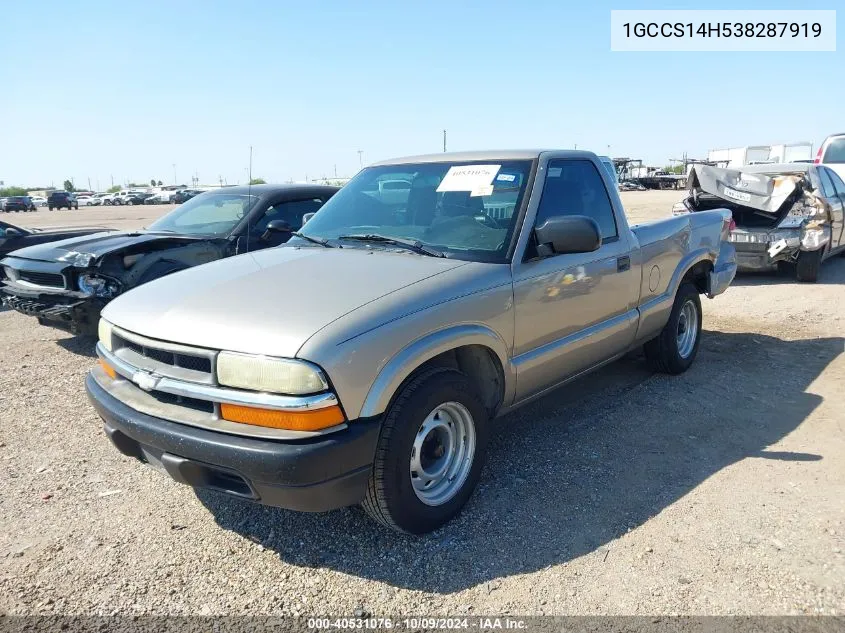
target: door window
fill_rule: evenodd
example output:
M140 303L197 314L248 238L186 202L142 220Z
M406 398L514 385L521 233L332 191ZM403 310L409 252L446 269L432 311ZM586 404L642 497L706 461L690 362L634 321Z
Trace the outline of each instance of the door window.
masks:
M255 232L261 234L265 231L268 223L273 220L282 220L287 222L290 226L292 230L297 231L302 227L302 219L305 214L315 212L321 207L324 201L318 198L312 198L310 199L295 200L276 203L269 207L265 213L255 224Z
M598 224L603 242L613 241L618 235L613 209L600 173L592 162L587 160L562 160L550 160L538 211L535 226L539 225L548 218L555 216L582 215L592 218Z
M827 169L825 169L832 182L835 191L842 199L845 203L845 183L835 171Z
M832 180L830 171L824 168L819 168L822 192L825 198L832 199L836 197L836 191Z

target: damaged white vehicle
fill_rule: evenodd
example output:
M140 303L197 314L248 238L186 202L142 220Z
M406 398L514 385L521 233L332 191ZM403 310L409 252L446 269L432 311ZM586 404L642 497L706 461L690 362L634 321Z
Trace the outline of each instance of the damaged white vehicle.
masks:
M813 282L817 280L822 262L832 255L845 254L845 236L843 232L843 215L845 211L845 184L837 173L822 165L802 163L745 166L739 169L724 169L697 164L689 173L689 195L673 207L673 214L678 214L723 208L731 210L735 226L731 230L730 239L735 247L739 271L761 271L792 266L799 281Z

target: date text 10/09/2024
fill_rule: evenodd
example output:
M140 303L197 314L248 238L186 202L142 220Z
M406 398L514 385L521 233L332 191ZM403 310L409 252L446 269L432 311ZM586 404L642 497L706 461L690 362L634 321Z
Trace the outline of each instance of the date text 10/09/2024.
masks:
M428 630L432 629L455 630L523 630L527 628L527 624L524 620L518 619L493 617L457 618L412 617L399 619L387 618L308 618L307 627L314 630L351 629L388 630L392 629L409 630Z
M661 23L627 22L622 25L625 30L625 37L650 38L693 38L697 37L712 38L778 38L789 37L816 38L822 36L822 24L815 22L811 23L785 22L719 22L715 23L705 22L697 23L689 22Z

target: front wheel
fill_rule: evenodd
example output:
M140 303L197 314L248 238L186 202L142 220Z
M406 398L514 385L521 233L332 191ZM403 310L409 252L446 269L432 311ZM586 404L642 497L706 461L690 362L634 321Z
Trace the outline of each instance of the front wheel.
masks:
M702 321L701 304L698 290L692 283L684 282L679 288L667 323L659 335L645 344L643 349L648 363L656 371L671 374L679 374L685 372L693 363L699 347Z
M815 251L800 251L796 264L796 276L798 281L803 282L808 282L812 283L817 281L821 265L823 253L823 248Z
M385 416L363 505L366 512L379 523L398 531L414 534L422 534L438 528L458 514L471 495L479 479L486 455L488 435L488 414L467 376L454 369L435 368L421 373L403 386Z

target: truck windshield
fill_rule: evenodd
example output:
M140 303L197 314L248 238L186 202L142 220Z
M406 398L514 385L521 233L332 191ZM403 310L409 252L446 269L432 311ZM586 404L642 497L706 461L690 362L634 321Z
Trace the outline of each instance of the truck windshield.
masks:
M258 198L254 196L226 193L209 192L197 196L182 204L173 211L158 220L148 227L148 231L159 231L193 235L225 236L230 234L240 221L250 210Z
M302 228L300 232L310 237L334 240L349 235L372 235L416 241L456 258L477 261L499 262L506 261L506 253L515 228L516 219L529 179L532 161L490 161L471 163L439 162L370 167L360 172L321 208ZM360 247L362 242L340 240L343 247ZM302 239L295 238L288 244L301 245ZM384 248L391 248L389 244L382 242Z

